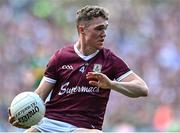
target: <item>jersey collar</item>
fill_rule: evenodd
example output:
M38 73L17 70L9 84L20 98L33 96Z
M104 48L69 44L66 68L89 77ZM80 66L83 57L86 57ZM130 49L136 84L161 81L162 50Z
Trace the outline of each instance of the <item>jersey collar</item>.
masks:
M98 50L94 53L90 55L86 56L81 53L74 44L74 50L77 55L84 60L87 61L91 59L99 53L99 50Z

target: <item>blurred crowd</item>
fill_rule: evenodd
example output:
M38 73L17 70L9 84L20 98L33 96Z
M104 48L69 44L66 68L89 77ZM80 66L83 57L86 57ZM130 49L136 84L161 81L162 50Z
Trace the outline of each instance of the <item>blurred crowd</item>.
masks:
M0 3L0 85L1 89L0 98L0 131L5 132L24 131L13 127L7 122L7 109L15 95L23 91L33 91L38 85L40 80L43 75L44 69L50 57L57 49L74 43L77 38L75 19L76 10L87 4L98 5L105 7L109 10L110 14L109 27L107 31L107 35L105 47L109 48L126 61L130 68L143 78L147 83L149 87L149 96L146 98L129 98L116 92L112 92L110 98L107 109L104 124L104 131L130 132L151 131L180 131L180 79L180 72L180 0L116 0L106 1L95 0L83 1L79 0L75 1L71 0L2 0Z

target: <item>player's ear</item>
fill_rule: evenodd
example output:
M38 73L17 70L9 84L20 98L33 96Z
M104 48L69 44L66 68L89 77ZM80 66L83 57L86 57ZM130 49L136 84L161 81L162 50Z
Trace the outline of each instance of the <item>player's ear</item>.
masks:
M84 34L85 32L85 26L83 25L79 25L78 28L78 30L80 34Z

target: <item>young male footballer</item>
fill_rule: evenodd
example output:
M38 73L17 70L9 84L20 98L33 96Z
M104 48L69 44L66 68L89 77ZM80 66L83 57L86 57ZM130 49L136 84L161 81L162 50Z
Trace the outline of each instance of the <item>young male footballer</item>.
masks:
M110 50L103 47L106 34L106 30L108 26L108 13L104 8L97 6L85 6L77 12L77 29L79 37L76 43L64 48L60 48L51 58L45 71L44 76L39 86L35 91L44 101L50 93L50 100L46 104L46 111L45 116L39 124L31 127L24 127L15 120L13 116L9 116L9 122L16 127L27 128L26 132L101 132L106 108L111 89L128 96L134 98L148 95L148 88L145 82L136 74L132 71L122 59L117 56Z

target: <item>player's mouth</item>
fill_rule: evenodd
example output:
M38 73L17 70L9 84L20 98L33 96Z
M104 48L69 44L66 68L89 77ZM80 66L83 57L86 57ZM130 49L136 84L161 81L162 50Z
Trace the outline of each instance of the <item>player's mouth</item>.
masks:
M99 40L99 42L104 43L104 39L100 39L102 40Z

